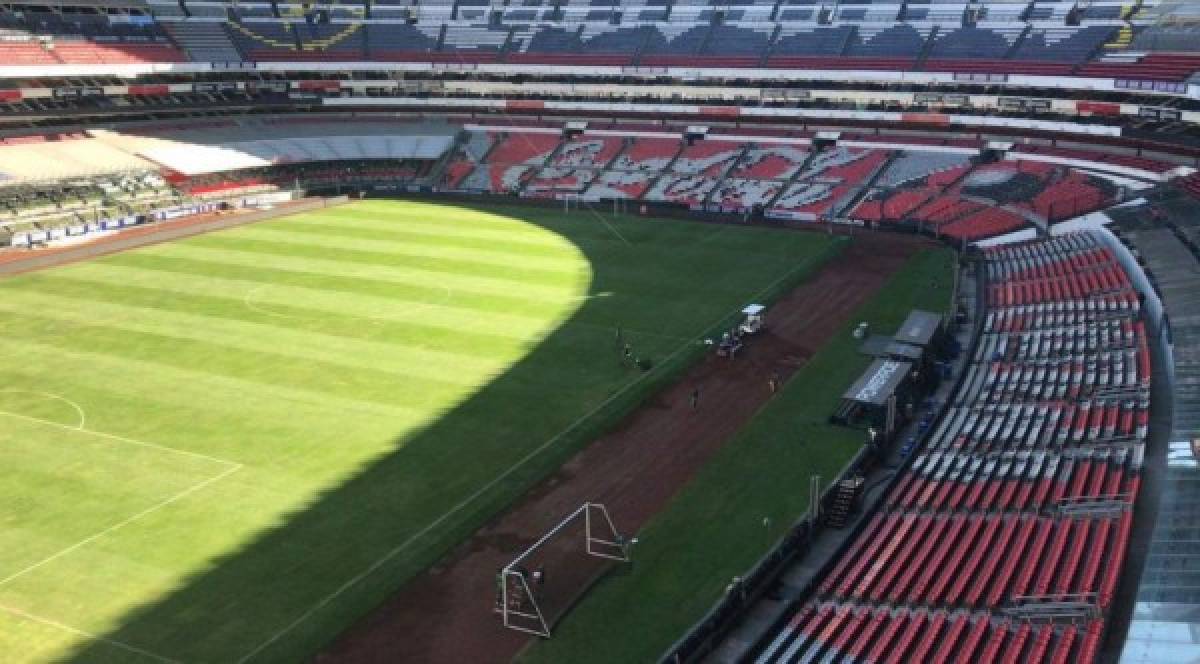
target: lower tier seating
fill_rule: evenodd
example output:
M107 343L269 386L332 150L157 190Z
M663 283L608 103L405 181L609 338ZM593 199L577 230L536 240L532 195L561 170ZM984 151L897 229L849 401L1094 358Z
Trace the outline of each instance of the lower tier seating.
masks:
M984 250L977 272L984 280L983 327L961 386L912 463L898 474L877 512L850 541L829 572L758 647L758 662L835 661L880 661L1095 662L1130 541L1134 505L1139 492L1148 418L1150 366L1147 335L1131 279L1099 234L1088 231ZM1021 620L1052 605L1058 613L1057 622Z

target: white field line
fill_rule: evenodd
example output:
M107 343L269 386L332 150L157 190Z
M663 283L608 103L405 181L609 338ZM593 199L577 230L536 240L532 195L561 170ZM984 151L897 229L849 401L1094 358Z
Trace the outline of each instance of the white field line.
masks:
M623 335L627 335L631 337L648 337L683 342L696 342L695 338L676 335L665 334L634 328L629 328L617 325L606 325L568 320L561 325L564 327L576 326L594 329L604 330L615 334L616 330L620 329Z
M77 402L55 393L8 388L0 391L4 393L29 394L59 401L71 406L77 413L79 417L79 423L75 426L70 428L80 431L84 431L86 422L86 412Z
M71 431L76 431L119 442L137 446L209 461L229 466L242 467L241 463L201 453L166 446L119 435L107 433L89 429L79 428L53 421L13 412L0 410L0 416L13 418Z
M246 307L256 312L271 316L295 320L300 318L293 315L269 310L254 303L252 297L272 284L266 283L254 287L247 291L243 296L242 300Z
M584 202L583 205L599 220L617 237L627 246L633 246L616 228L588 203Z
M122 528L127 525L180 500L238 471L244 466L239 465L228 468L217 475L202 481L121 521L106 528L31 565L0 580L1 587L111 533Z
M183 664L179 661L114 639L102 636L18 609L0 604L0 610L30 621L46 625L96 641L105 643L128 652L151 658L155 660L169 664Z
M380 568L414 543L474 502L523 466L615 400L664 366L669 366L669 361L695 343L703 340L703 334L726 318L735 314L739 309L719 317L699 335L682 344L653 369L639 375L605 400L518 460L514 464L434 520L387 552L364 570L349 579L266 640L238 660L238 664L244 664L294 629L318 611ZM812 262L823 257L825 253L819 253L786 272L752 296L755 301L795 273L806 267Z

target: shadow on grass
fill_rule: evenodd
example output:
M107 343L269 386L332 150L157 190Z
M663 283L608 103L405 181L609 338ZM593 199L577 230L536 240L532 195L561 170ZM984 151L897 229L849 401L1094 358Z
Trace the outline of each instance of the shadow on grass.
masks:
M604 297L586 297L575 312L510 368L432 424L396 442L396 448L335 487L314 496L307 506L185 580L168 594L130 612L105 638L187 661L232 662L253 655L253 661L298 661L309 657L554 470L588 442L616 424L650 394L670 383L705 351L701 345L660 337L654 370L640 374L633 369L609 384L610 396L602 406L549 441L524 439L520 433L548 420L546 412L558 407L584 411L589 406L583 393L546 394L547 376L619 366L612 323L671 333L662 319L686 308L687 334L677 328L674 335L692 337L722 314L730 314L720 325L728 325L737 306L750 297L768 301L787 291L839 251L844 243L815 235L770 255L777 263L768 272L766 254L784 244L770 229L748 229L744 235L729 233L697 255L674 261L658 259L672 235L722 232L726 229L635 219L615 222L633 247L618 241L599 220L563 220L555 210L461 206L468 209L516 218L566 237L581 250L594 272L588 295L653 291L652 296L634 298L633 308ZM691 273L681 280L678 272L726 244L747 249L757 244L764 254L751 266L743 255L704 276ZM130 654L94 639L80 644L68 658L82 662L131 661ZM785 270L788 255L802 251L804 260ZM699 307L709 285L718 301Z

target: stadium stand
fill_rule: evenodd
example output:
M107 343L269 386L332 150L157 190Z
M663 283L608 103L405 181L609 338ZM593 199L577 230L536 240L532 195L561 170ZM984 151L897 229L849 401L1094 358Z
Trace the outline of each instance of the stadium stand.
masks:
M763 640L757 661L881 660L986 661L1061 661L1094 662L1129 541L1133 506L1139 492L1148 418L1150 369L1148 342L1138 297L1127 274L1096 234L1081 232L1049 239L989 249L982 254L985 301L983 328L965 378L929 440L891 486L883 504L816 588ZM1076 617L1070 622L1027 622L1020 617L1051 605Z
M747 67L802 67L814 69L905 70L1091 76L1182 81L1200 68L1194 30L1153 24L1117 2L1092 2L1072 11L1073 3L840 2L818 3L747 1L723 6L679 3L527 4L495 7L472 1L409 4L313 5L147 0L148 13L63 12L34 6L0 12L5 62L16 64L278 61L418 61L460 63L512 62L546 64Z

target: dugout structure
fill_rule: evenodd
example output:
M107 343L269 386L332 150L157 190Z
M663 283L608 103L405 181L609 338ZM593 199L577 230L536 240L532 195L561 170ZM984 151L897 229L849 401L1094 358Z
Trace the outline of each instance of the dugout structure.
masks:
M549 639L554 626L603 574L617 565L629 562L629 544L618 532L605 505L590 502L582 505L564 518L502 569L497 578L496 610L501 614L505 627Z

